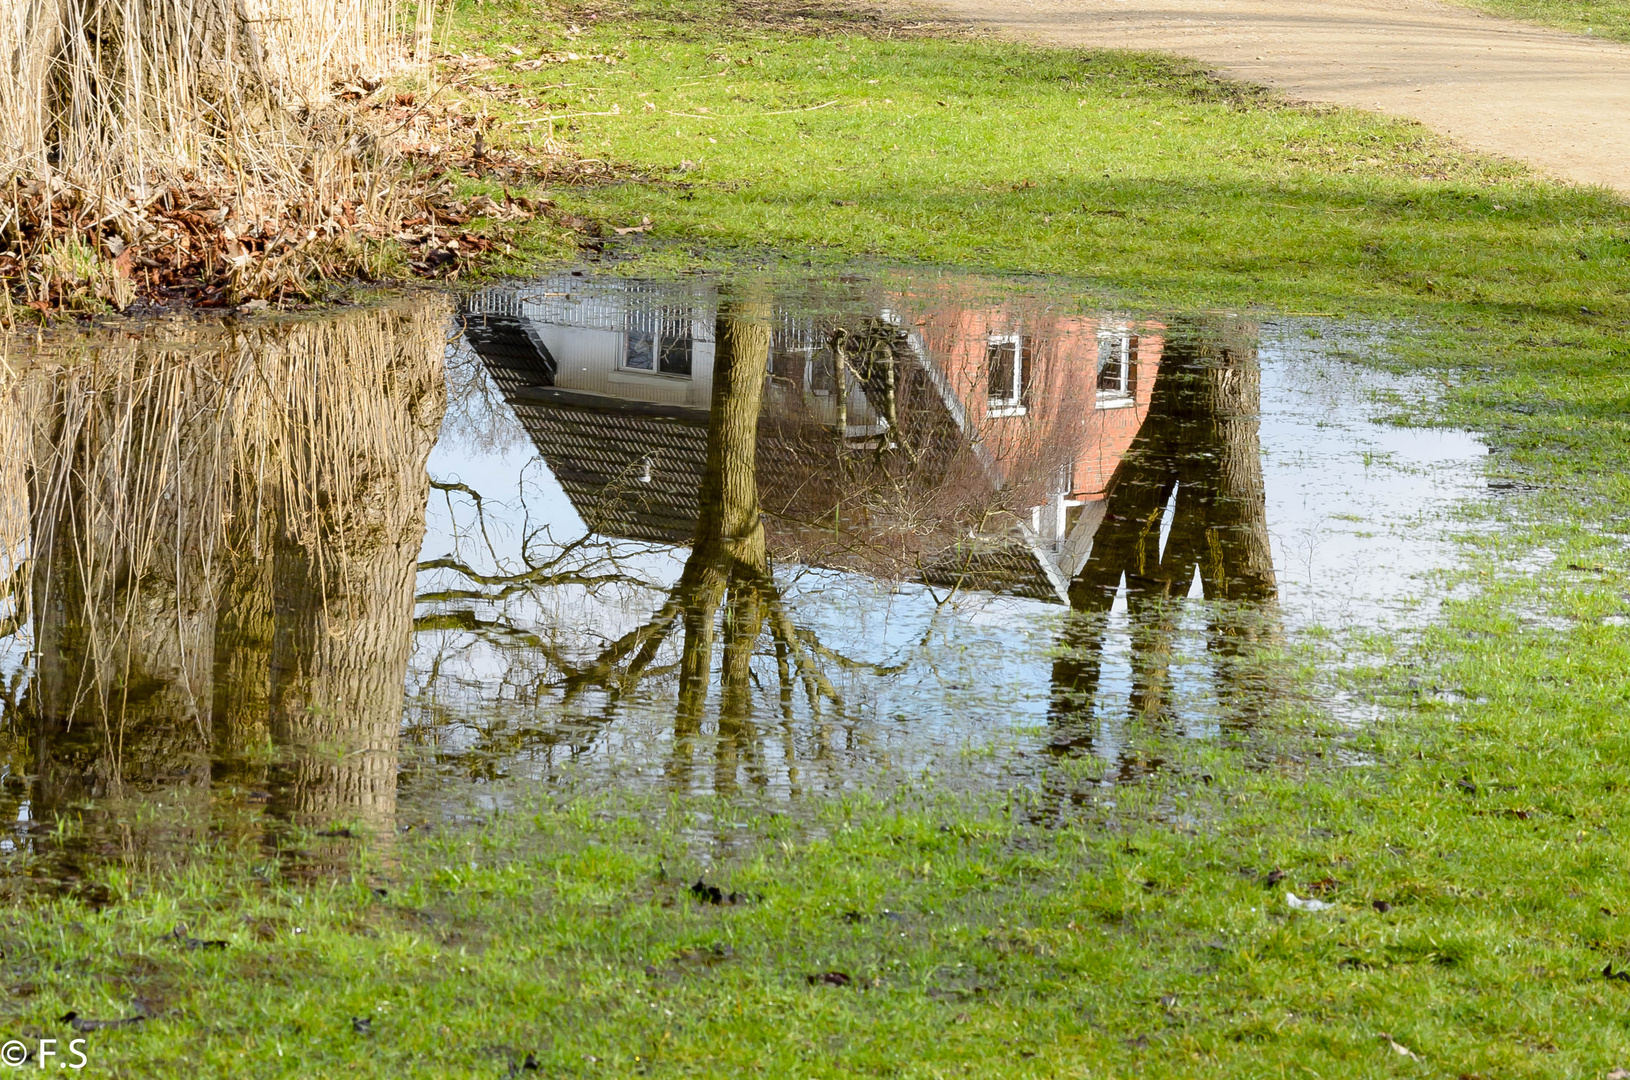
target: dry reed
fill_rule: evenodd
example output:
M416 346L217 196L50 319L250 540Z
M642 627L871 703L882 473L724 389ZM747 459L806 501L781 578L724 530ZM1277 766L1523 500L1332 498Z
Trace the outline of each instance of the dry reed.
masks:
M9 60L0 70L0 251L14 255L0 275L38 279L25 285L26 299L102 301L123 308L134 294L133 271L160 265L146 253L158 238L153 209L196 211L183 229L220 241L206 256L205 276L230 275L235 294L260 295L252 264L272 256L240 241L274 222L293 244L314 240L325 221L347 227L382 214L388 146L335 95L354 96L415 61L428 61L427 19L434 15L434 0L421 0L422 15L410 17L402 0L73 0L51 5L33 0L0 0L0 47ZM44 296L49 281L77 282L79 294Z
M28 415L21 385L10 365L8 356L0 355L0 637L14 633L28 618L27 594L24 570L28 547L28 498L24 448L27 444Z

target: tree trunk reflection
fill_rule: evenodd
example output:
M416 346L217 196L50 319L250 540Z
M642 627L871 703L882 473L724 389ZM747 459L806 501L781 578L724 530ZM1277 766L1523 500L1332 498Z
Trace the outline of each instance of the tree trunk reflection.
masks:
M1091 746L1093 702L1099 691L1107 616L1125 580L1132 670L1130 704L1133 714L1165 720L1174 714L1170 673L1181 605L1197 577L1207 603L1207 643L1219 681L1235 679L1234 657L1246 646L1276 637L1276 584L1269 541L1259 437L1260 374L1254 327L1231 320L1173 325L1145 421L1110 485L1106 510L1092 542L1091 554L1068 589L1073 615L1061 637L1062 655L1054 664L1052 716L1061 730L1055 746ZM1249 695L1227 698L1249 711Z
M822 701L837 701L837 693L810 655L810 647L792 621L772 576L761 515L757 465L760 420L771 340L771 304L765 291L726 292L718 309L705 468L700 482L700 512L686 564L665 602L646 624L621 638L567 675L568 693L602 682L628 690L651 664L675 625L682 627L678 662L679 692L669 776L679 786L691 773L694 743L705 722L717 640L722 632L721 685L714 767L714 790L732 790L743 765L755 783L766 781L752 701L752 661L766 628L774 642L784 701L790 701L800 682L818 718Z
M394 832L397 754L404 680L410 651L417 558L422 544L428 483L425 464L436 437L444 404L440 310L429 318L390 319L334 329L326 348L289 355L286 440L280 449L287 471L280 488L279 527L273 538L273 637L271 663L270 725L273 740L293 757L286 782L278 787L274 808L297 822L314 825L350 817L381 837Z

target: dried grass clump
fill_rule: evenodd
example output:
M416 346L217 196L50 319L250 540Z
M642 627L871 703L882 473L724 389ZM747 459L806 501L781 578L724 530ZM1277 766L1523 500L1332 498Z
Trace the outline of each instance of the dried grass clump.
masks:
M222 278L233 295L264 295L269 282L288 279L291 266L250 267L267 254L231 243L275 223L286 243L330 245L335 224L389 216L388 141L335 93L344 87L373 87L427 53L427 29L405 27L402 0L66 0L52 5L26 0L0 0L0 46L9 62L0 66L0 274L21 285L25 301L48 305L124 307L141 285L138 268L183 270L185 251L156 259L153 250L216 234L226 242L225 264L198 267L206 279ZM435 0L421 0L420 9L433 14Z
M94 186L138 191L158 174L175 175L189 169L220 167L239 174L283 163L293 148L256 136L286 134L295 110L321 106L335 81L380 74L395 66L395 0L76 0L55 4L11 0L0 7L0 45L12 59L0 76L0 132L11 171L36 179L54 172Z

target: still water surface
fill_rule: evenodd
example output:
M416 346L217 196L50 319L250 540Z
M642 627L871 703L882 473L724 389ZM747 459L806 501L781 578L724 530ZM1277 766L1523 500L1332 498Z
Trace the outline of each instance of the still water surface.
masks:
M462 299L411 298L310 323L158 326L143 336L97 330L17 357L0 421L0 545L8 586L0 613L1 810L12 873L72 878L89 861L168 841L290 825L388 835L425 815L440 793L501 778L802 798L924 774L989 786L1031 783L1062 759L1114 783L1156 767L1139 738L1150 733L1241 739L1290 687L1277 657L1300 642L1419 626L1438 599L1432 572L1454 562L1446 515L1483 490L1482 446L1464 433L1399 428L1373 418L1428 389L1358 365L1371 338L1330 322L1119 312L1027 283L887 273L819 284L631 281L564 273ZM48 839L60 814L88 823L70 842Z

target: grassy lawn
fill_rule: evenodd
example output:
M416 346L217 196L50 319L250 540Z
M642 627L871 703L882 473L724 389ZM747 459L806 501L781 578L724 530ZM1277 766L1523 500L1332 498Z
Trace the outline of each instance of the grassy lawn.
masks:
M631 227L649 216L654 240L702 241L711 250L772 250L791 260L872 257L1068 275L1164 304L1218 302L1354 312L1410 311L1457 304L1576 315L1579 306L1623 311L1630 211L1608 194L1541 184L1516 166L1462 153L1416 124L1349 110L1292 106L1164 58L1130 53L1053 50L986 41L888 38L885 23L834 23L822 35L758 29L738 11L687 5L686 21L577 16L564 22L591 28L568 39L559 24L489 3L459 47L519 62L542 51L624 56L617 64L563 64L483 76L497 143L541 137L549 128L525 102L552 104L555 132L580 152L643 169L654 181L567 193L574 207Z
M1630 41L1630 4L1620 0L1460 0L1470 6L1504 17L1531 21L1571 31L1591 34L1621 41Z
M1553 640L1514 645L1500 604L1462 609L1431 645L1446 664L1412 672L1488 701L1471 709L1407 708L1353 745L1380 766L1339 769L1292 714L1256 735L1256 753L1173 742L1171 767L1149 785L1107 791L1078 776L1079 802L1023 795L963 799L929 788L804 807L653 803L583 794L548 805L522 793L516 810L359 860L356 875L318 888L279 880L276 860L219 850L183 875L109 877L116 903L99 913L68 905L14 911L3 936L15 1031L73 1037L59 1015L119 1019L149 1009L150 1020L86 1035L92 1065L107 1076L504 1076L531 1059L545 1076L1465 1076L1601 1076L1630 1056L1620 968L1630 901L1619 834L1630 819L1618 698L1626 652L1622 634L1581 631L1593 648L1564 664ZM1322 895L1328 911L1291 911L1284 892ZM699 878L738 898L718 905L695 894Z
M636 247L645 263L832 268L859 257L1059 274L1141 310L1232 305L1398 319L1384 363L1440 374L1447 404L1420 419L1484 431L1514 492L1471 513L1461 597L1419 638L1377 643L1379 660L1349 675L1355 695L1382 708L1363 731L1337 730L1294 695L1244 743L1169 740L1166 769L1138 787L1099 788L1089 762L1060 778L1078 799L906 788L798 808L514 791L515 810L361 853L327 884L303 884L259 852L205 846L181 869L107 870L112 905L16 905L0 928L10 1037L77 1037L59 1017L149 1019L87 1034L88 1076L424 1076L1603 1077L1630 1062L1630 981L1607 977L1630 963L1630 765L1627 590L1630 210L1606 194L1539 183L1519 168L1459 153L1418 126L1335 110L1295 107L1148 56L1010 46L840 15L706 7L540 11L492 3L459 7L452 46L520 62L547 50L618 58L490 71L492 116L535 120L523 98L554 104L556 137L647 179L552 192L564 207L626 227L653 221ZM550 125L494 126L496 142L539 137ZM740 900L717 905L690 890L699 876ZM1317 913L1289 909L1286 890L1331 904Z

